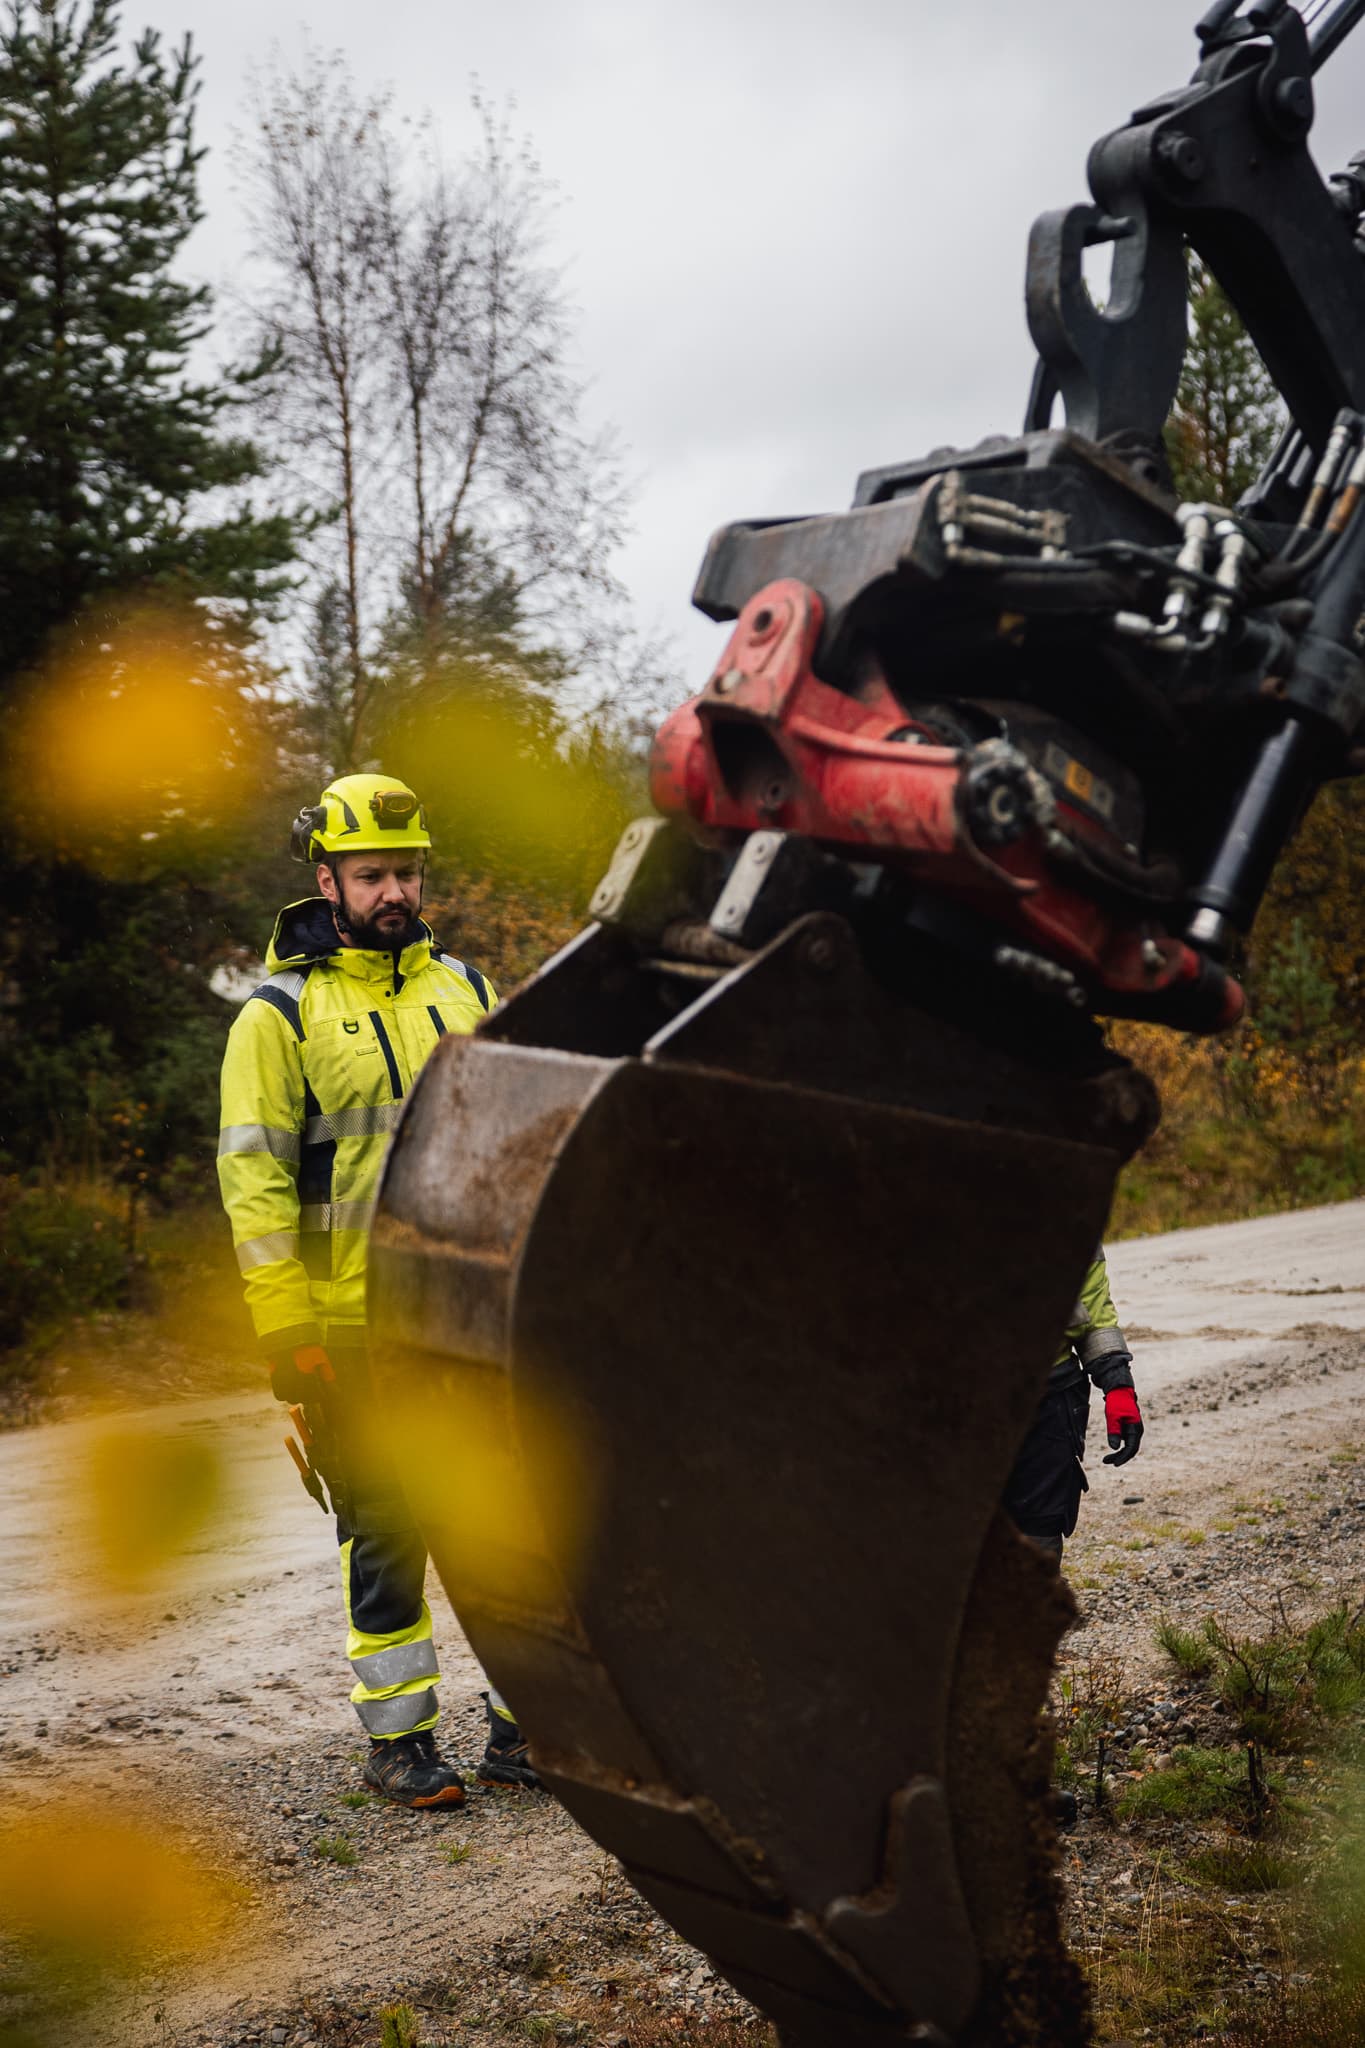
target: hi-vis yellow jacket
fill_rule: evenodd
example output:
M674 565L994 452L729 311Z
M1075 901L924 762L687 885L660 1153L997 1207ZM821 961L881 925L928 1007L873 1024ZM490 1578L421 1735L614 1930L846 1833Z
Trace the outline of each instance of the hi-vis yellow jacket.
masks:
M320 896L282 910L267 956L268 978L248 997L231 1029L223 1066L218 1173L249 1306L263 1351L273 1354L307 1343L356 1343L364 1326L367 1235L385 1149L414 1077L444 1033L469 1033L496 999L482 974L437 949L429 928L398 957L340 946L328 907Z
M1064 1346L1052 1370L1052 1380L1076 1372L1076 1360L1084 1369L1131 1355L1112 1300L1103 1251L1099 1249L1088 1270L1065 1337Z

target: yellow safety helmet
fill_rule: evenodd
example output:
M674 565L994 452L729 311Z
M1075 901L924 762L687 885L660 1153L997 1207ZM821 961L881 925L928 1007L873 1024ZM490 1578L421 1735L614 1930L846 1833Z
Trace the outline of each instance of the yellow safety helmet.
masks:
M325 789L318 804L301 809L291 828L291 854L297 861L309 863L350 852L430 849L432 842L427 829L425 811L415 793L404 784L381 774L354 774L335 779Z

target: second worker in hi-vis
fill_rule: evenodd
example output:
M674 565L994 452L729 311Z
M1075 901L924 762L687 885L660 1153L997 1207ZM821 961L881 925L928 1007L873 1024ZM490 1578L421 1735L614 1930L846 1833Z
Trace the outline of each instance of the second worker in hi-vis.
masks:
M1138 1455L1144 1426L1134 1387L1130 1351L1113 1304L1102 1249L1090 1264L1048 1386L1006 1486L1004 1505L1021 1532L1060 1558L1065 1538L1074 1533L1086 1480L1083 1464L1092 1383L1103 1393L1109 1453L1102 1462L1119 1467Z

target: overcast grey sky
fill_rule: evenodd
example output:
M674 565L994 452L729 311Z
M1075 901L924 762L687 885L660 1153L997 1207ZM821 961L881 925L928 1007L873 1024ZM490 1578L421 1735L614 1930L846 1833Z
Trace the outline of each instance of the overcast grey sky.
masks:
M1019 425L1033 361L1021 304L1025 241L1034 214L1084 197L1088 144L1156 91L1182 83L1195 64L1194 0L683 0L328 0L125 0L125 30L153 23L175 38L191 29L204 60L201 139L211 147L202 186L210 217L191 254L204 274L223 282L239 263L242 231L226 155L230 128L250 122L247 77L252 62L297 60L305 33L345 52L362 84L390 83L401 110L433 113L452 155L470 136L470 78L495 100L509 96L563 197L560 251L580 313L579 338L595 416L618 425L639 483L634 536L619 565L642 623L675 634L689 687L701 687L722 631L688 610L691 585L709 531L730 517L818 510L847 503L859 469ZM1319 78L1318 162L1331 171L1365 143L1365 25Z

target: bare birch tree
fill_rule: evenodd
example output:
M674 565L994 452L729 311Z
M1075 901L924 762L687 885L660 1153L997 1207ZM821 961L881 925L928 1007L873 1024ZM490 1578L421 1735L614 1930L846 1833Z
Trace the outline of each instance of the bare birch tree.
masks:
M319 635L332 653L334 673L328 678L329 748L347 760L358 742L372 683L367 663L376 498L388 380L379 298L380 244L376 170L386 109L381 97L358 98L340 62L310 52L297 75L255 79L255 130L246 159L251 221L258 255L249 315L252 326L281 353L282 373L263 398L267 427L275 432L304 496L321 517L312 553Z
M452 659L508 677L510 656L521 655L524 687L534 690L599 663L622 638L623 617L610 559L621 536L625 495L610 440L582 426L583 386L571 367L572 316L561 279L546 253L554 196L528 147L475 95L473 144L454 165L442 162L429 124L406 135L381 97L359 97L340 58L313 56L261 92L255 133L245 152L262 289L252 311L261 338L281 348L285 364L271 418L313 503L335 514L318 554L312 676L336 766L355 765L417 682L426 696Z

